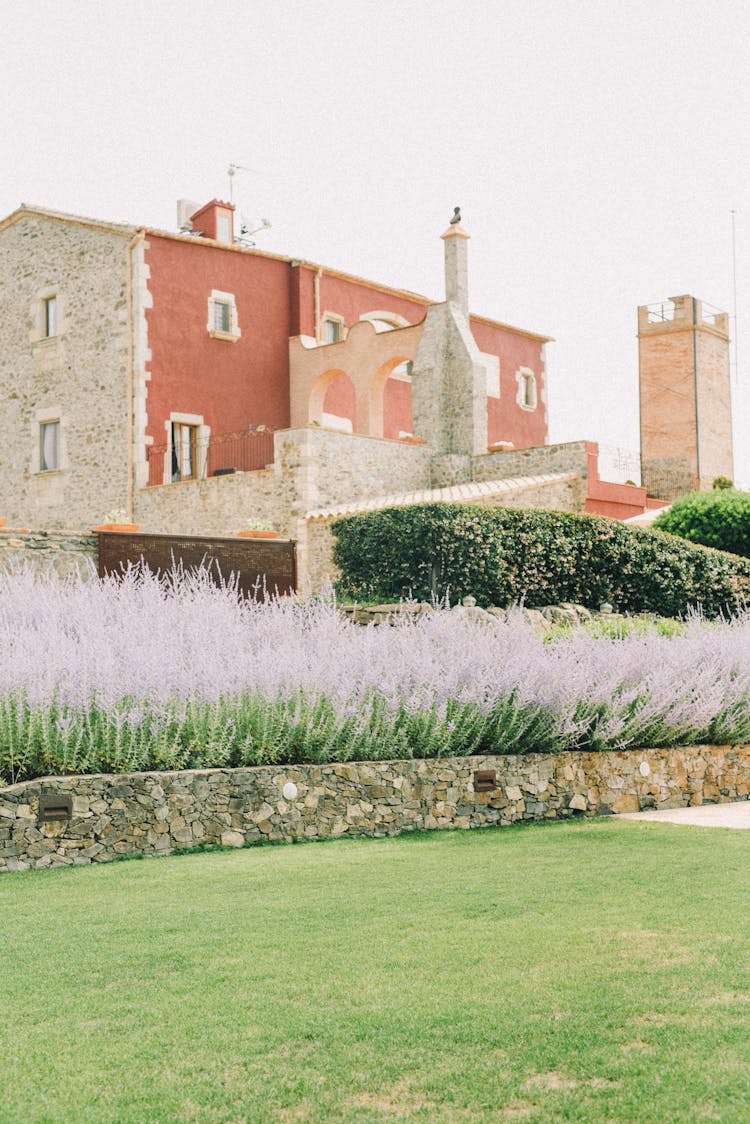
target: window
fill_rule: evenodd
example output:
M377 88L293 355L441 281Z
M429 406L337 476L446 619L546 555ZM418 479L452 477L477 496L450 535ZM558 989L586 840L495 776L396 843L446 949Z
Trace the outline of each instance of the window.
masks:
M213 290L208 298L208 308L207 331L212 338L235 342L241 337L241 331L239 327L237 309L234 294Z
M231 314L229 302L219 301L215 301L213 306L214 310L214 330L226 333L230 332L231 326Z
M197 474L197 450L198 425L171 422L171 482L196 478Z
M57 296L51 296L43 300L44 324L43 323L44 335L47 338L57 336Z
M323 341L327 344L339 342L343 336L343 321L337 318L327 316L323 321Z
M516 377L518 388L516 399L518 405L523 409L531 411L535 410L537 406L537 397L536 378L533 371L529 368L523 367L516 372Z
M60 424L59 420L40 422L39 467L40 471L57 471L60 467Z

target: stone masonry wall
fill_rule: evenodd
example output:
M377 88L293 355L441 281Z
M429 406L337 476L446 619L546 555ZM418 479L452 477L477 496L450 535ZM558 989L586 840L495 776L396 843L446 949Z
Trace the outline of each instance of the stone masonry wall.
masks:
M314 426L278 431L274 438L274 465L262 470L136 489L133 515L143 531L195 534L233 535L250 521L267 523L297 543L298 584L303 588L311 578L308 560L308 512L312 509L394 491L427 487L430 479L430 452L426 447L382 439L339 433Z
M11 524L52 529L92 526L102 521L109 510L128 507L128 442L127 247L133 231L83 225L30 214L0 230L0 398L3 408L3 443L0 455L0 512ZM60 423L60 466L58 470L39 471L40 420ZM57 331L48 338L45 333L44 300L57 297Z
M282 532L286 532L294 496L293 482L286 480L272 468L198 480L189 480L137 489L134 498L134 518L143 532L170 533L185 535L231 535L244 528L248 521L268 523Z
M473 457L473 480L480 482L517 476L565 472L575 472L580 474L584 482L587 480L588 468L586 441L576 441L526 449L500 451Z
M96 572L98 565L98 541L96 536L62 531L6 531L2 529L0 533L0 572L16 566L31 565L40 572L53 571L60 577Z
M250 843L342 836L393 836L405 831L478 827L652 808L669 808L746 799L750 790L750 747L692 747L607 753L481 757L315 765L44 778L0 789L0 871L101 862L127 855L160 855L203 843L237 847ZM71 818L39 821L40 796L70 797ZM475 789L476 771L489 771L494 775L486 792ZM282 788L292 781L297 791L285 797Z

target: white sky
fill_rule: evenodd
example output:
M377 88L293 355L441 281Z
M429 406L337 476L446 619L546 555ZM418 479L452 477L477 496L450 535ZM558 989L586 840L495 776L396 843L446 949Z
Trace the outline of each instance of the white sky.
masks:
M550 440L590 439L631 450L638 449L636 306L687 292L733 313L731 209L736 211L739 374L734 383L736 479L750 486L750 307L750 150L748 56L750 9L738 0L628 0L623 4L575 0L329 0L324 4L285 0L0 0L0 216L24 202L96 217L174 229L176 198L227 197L230 162L255 169L235 176L235 200L248 218L268 217L274 226L256 239L260 248L309 259L443 300L442 233L457 203L469 234L471 310L557 338L548 349Z

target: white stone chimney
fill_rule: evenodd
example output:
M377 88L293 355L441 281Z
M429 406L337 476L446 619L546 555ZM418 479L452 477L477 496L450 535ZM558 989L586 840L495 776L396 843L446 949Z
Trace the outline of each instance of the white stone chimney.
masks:
M445 233L441 236L445 244L445 276L446 300L454 304L468 316L469 311L468 296L467 243L470 236L460 225L460 213L456 207L457 221L453 221Z

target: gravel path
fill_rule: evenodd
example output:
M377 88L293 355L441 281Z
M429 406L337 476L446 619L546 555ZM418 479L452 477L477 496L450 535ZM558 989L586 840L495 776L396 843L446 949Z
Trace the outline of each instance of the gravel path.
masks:
M750 799L738 802L665 810L651 810L634 813L622 813L616 817L622 819L642 820L673 823L683 825L695 825L707 827L724 827L740 829L750 829Z

